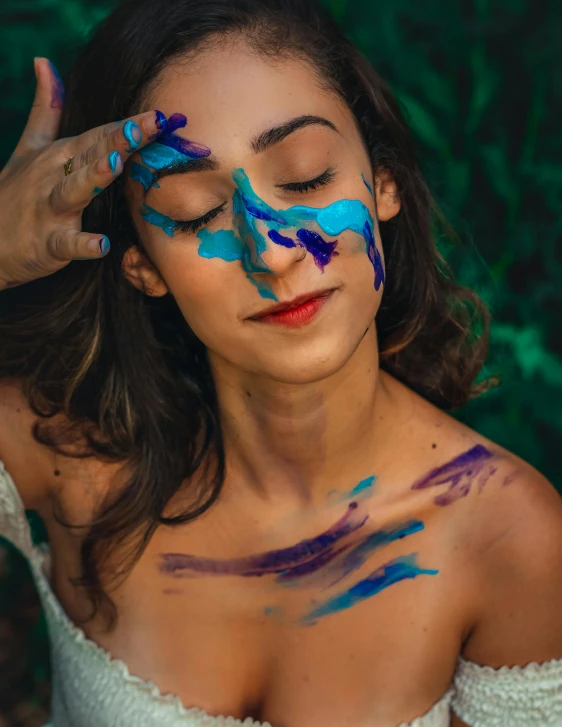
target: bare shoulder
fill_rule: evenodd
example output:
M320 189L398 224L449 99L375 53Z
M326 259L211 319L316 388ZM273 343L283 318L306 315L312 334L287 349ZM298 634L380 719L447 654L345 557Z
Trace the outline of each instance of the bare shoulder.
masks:
M562 658L562 497L551 482L527 462L423 401L415 399L413 420L423 422L414 438L418 446L429 453L412 490L422 489L432 496L432 502L444 516L440 522L447 534L445 541L459 553L459 569L470 574L472 599L470 606L471 622L462 653L465 658L494 667L520 665Z
M49 499L52 470L53 456L47 448L37 442L33 435L33 427L38 418L29 406L19 381L2 379L0 383L0 459L15 483L26 508L41 510Z

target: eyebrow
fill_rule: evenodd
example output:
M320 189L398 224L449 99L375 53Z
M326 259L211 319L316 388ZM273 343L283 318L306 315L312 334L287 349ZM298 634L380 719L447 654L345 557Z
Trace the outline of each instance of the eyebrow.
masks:
M250 145L254 153L260 153L280 142L296 130L311 125L322 125L340 133L334 124L326 118L313 115L302 115L261 133L252 140ZM186 160L169 167L165 167L155 172L153 176L155 181L174 174L183 174L204 171L217 171L220 167L219 162L212 156Z

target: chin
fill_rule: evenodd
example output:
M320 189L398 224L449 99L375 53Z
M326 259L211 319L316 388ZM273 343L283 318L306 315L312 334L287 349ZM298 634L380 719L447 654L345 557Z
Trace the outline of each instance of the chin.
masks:
M368 324L359 331L353 331L356 335L352 337L348 334L341 336L336 336L333 332L322 340L286 342L281 343L276 351L272 344L253 359L252 373L268 378L281 383L298 385L316 383L337 374L348 362L355 352L364 336Z

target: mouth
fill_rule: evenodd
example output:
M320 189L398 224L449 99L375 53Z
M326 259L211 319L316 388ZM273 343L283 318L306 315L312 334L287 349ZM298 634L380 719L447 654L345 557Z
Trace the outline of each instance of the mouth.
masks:
M332 295L335 288L315 291L299 296L290 301L280 303L263 310L248 319L263 323L276 324L294 328L302 326L310 322L316 315Z

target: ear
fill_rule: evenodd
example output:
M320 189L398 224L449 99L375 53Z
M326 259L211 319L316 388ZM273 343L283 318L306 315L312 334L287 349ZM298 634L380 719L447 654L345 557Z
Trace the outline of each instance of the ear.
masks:
M375 196L376 208L379 221L385 221L389 220L397 215L401 208L401 203L397 191L397 185L390 173L384 169L380 169L374 174L375 182Z
M135 244L129 248L125 252L122 264L123 275L138 289L148 295L155 297L159 297L163 296L169 292L167 286L157 270L144 253L143 254Z

